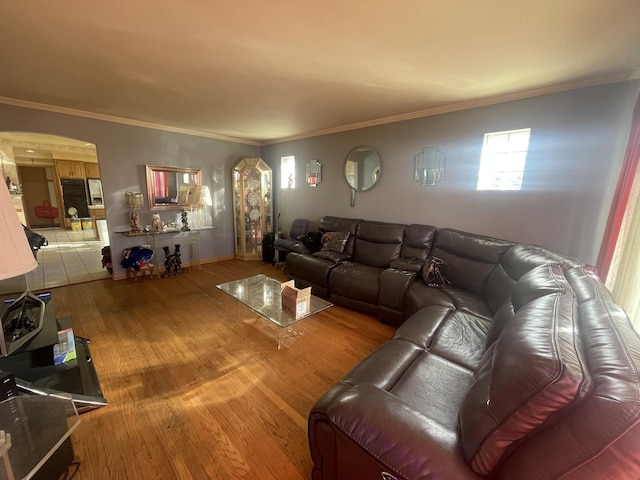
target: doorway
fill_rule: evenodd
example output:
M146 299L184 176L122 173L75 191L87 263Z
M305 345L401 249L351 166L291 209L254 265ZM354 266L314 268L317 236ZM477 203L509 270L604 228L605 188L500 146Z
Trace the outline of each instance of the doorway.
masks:
M22 188L23 207L27 223L31 228L48 227L56 227L60 225L59 221L57 203L55 196L53 180L53 167L28 166L17 165L17 169Z
M97 201L88 194L88 179L100 179L96 145L84 141L51 135L25 132L0 132L0 156L3 168L16 178L11 181L19 186L22 203L21 220L48 240L48 244L37 253L38 268L24 276L0 282L0 293L15 293L23 290L27 280L31 289L37 290L111 277L103 266L101 251L109 242L102 198ZM78 197L74 200L84 204L85 208L75 216L67 211L64 205L64 185L70 180Z

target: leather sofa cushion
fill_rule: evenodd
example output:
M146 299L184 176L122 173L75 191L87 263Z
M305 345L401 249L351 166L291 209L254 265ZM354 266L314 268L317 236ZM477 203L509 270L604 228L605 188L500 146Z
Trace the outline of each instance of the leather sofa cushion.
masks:
M353 257L353 261L360 264L383 268L388 268L393 260L400 256L406 225L388 223L364 221L359 225L355 243L355 248Z
M391 390L392 393L414 409L435 420L448 429L453 430L457 429L457 421L458 411L463 400L465 392L472 378L473 372L455 363L429 352L423 352L403 373Z
M361 384L348 388L324 410L312 410L309 421L310 441L316 465L322 463L322 471L314 470L312 477L316 479L432 479L481 480L466 465L457 445L457 430L445 428L435 417L431 417L423 411L412 408L395 395L368 384ZM326 449L324 455L320 456L322 446ZM341 455L334 455L337 450Z
M492 312L482 296L457 288L445 288L441 291L450 298L451 298L456 308L466 310L476 315L491 318Z
M420 277L414 281L407 290L405 295L404 310L407 315L411 315L418 311L425 306L438 305L453 308L463 309L473 313L478 316L491 318L493 314L490 308L481 296L456 288L447 287L443 289L428 287Z
M579 305L576 315L581 335L585 363L591 375L591 387L578 404L562 412L549 427L541 430L530 436L515 449L496 473L499 480L536 480L540 478L560 478L567 480L600 479L633 480L640 478L640 390L638 385L640 368L640 340L622 308L603 298L587 301Z
M314 257L323 259L328 260L335 263L346 260L349 258L346 254L334 251L328 250L322 250L312 254Z
M526 273L536 267L544 264L559 263L555 259L540 251L532 249L526 246L518 244L509 249L501 259L500 263L509 276L516 281Z
M421 272L421 271L425 262L416 258L397 258L390 263L390 268L399 270L404 271L416 272Z
M483 295L489 276L494 268L500 261L503 255L513 246L512 242L477 235L450 229L442 229L437 231L432 254L446 262L451 270L448 279L454 286L478 295Z
M329 285L330 291L334 294L374 305L378 305L379 277L384 269L348 261L340 264L335 267L332 272L329 279Z
M550 294L535 299L518 310L511 321L506 324L497 340L490 346L483 357L460 410L460 424L462 444L466 459L473 470L481 475L489 475L512 445L520 441L546 422L553 415L557 414L582 396L588 383L588 376L584 374L581 353L578 347L577 319L574 312L576 299L571 292Z
M407 226L404 231L404 238L400 256L404 259L415 259L420 261L420 263L424 263L429 256L432 248L436 230L436 227L425 225L413 224Z
M335 265L334 261L318 257L314 255L291 253L287 256L286 262L288 274L293 277L303 278L306 282L324 287L328 286L328 279L330 271Z
M396 332L393 338L413 343L426 350L447 360L470 370L475 370L484 352L485 338L490 322L489 318L477 316L467 311L443 306L428 306L418 311L403 323Z
M443 306L449 308L456 308L452 299L444 293L444 289L440 289L428 287L420 277L416 277L418 278L410 285L405 294L404 307L404 311L407 316L411 316L419 311L423 308L429 306Z
M342 379L341 384L354 385L370 385L389 392L417 411L434 419L448 429L456 431L458 410L462 401L467 387L472 378L472 371L429 352L412 343L395 337L381 346L366 358Z
M484 295L493 312L497 311L506 299L510 297L512 288L519 279L527 272L540 265L554 263L558 263L541 252L534 250L522 245L513 245L502 257L499 264L494 268L490 275L486 286Z
M526 245L530 249L536 251L552 259L557 263L561 265L564 270L577 267L583 267L586 265L584 263L576 259L559 253L538 245Z
M485 340L490 323L490 319L478 316L464 310L457 309L451 311L448 317L437 331L429 349L433 353L471 370L476 369L485 351Z
M572 289L564 278L561 268L558 264L549 264L547 265L542 265L533 269L523 276L516 284L513 289L511 299L516 312L524 305L541 296L553 293L564 292Z
M513 316L515 312L524 305L538 297L549 294L564 292L568 287L567 283L562 277L562 272L559 264L552 263L536 267L524 274L518 281L512 289L511 295L495 313L486 337L486 346L487 348L497 339L505 325Z
M604 284L599 279L596 273L578 267L576 268L572 268L565 272L565 274L573 289L580 304L588 300L603 299L612 302L613 300L611 294Z

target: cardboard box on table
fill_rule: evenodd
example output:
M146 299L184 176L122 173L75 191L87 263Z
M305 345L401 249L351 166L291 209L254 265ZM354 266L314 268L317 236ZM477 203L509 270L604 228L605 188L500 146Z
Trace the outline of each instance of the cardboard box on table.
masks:
M281 300L282 310L297 318L301 317L310 312L310 307L311 287L300 289L296 288L293 280L290 280L281 284Z

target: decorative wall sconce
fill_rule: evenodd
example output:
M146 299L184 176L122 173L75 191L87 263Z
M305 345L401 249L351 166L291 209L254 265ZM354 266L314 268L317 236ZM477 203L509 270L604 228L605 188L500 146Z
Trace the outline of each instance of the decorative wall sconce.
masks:
M310 187L316 187L322 181L321 177L322 169L322 164L316 160L312 160L306 164L306 181Z
M444 179L445 171L445 154L435 147L425 147L422 152L415 156L415 170L414 179L424 186L429 185L434 185L439 181Z

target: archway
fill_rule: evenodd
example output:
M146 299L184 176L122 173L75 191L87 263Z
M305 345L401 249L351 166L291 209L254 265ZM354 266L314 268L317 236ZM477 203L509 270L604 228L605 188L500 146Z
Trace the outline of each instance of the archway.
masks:
M109 242L108 237L96 146L85 141L52 135L27 132L0 132L0 166L4 180L10 188L16 209L23 223L46 237L50 244L38 253L39 268L27 275L30 288L37 290L109 277L107 270L102 268L101 248ZM0 293L13 293L24 286L24 279L0 282Z

